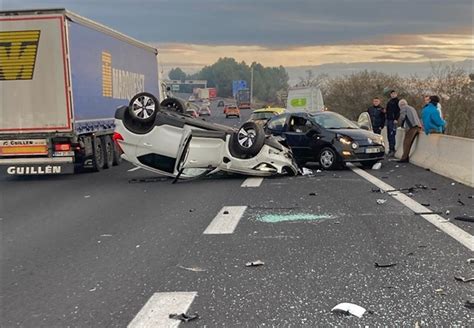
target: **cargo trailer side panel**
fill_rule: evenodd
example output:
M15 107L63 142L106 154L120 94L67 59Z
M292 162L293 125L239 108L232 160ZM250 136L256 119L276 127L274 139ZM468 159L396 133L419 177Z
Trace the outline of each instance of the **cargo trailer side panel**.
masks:
M156 53L97 30L73 21L68 21L68 33L73 96L74 118L76 125L76 130L85 128L87 122L92 122L99 119L113 119L115 110L118 106L127 104L136 93L146 91L159 96L158 81L158 66Z
M68 90L67 58L65 51L65 41L64 15L49 15L45 16L20 16L0 17L0 134L66 131L71 131L71 114Z

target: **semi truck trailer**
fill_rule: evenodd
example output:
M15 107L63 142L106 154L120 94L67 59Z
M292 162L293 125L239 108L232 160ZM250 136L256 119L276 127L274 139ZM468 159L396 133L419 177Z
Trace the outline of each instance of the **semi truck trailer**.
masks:
M157 95L161 94L158 79L157 49L98 23L63 9L0 11L0 173L11 175L67 174L80 170L99 171L120 163L120 151L113 142L114 114L118 106L127 105L130 98L137 93L145 91Z

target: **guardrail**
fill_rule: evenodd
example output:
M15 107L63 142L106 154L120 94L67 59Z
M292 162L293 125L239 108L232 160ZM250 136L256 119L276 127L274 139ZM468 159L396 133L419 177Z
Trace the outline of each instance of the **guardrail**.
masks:
M427 136L422 131L415 140L410 153L410 163L429 169L434 172L474 188L474 139L464 138L440 134L431 134ZM399 128L396 135L396 157L400 159L403 149L403 141L405 134L405 129ZM388 141L386 135L386 131L382 131L385 140L385 144L388 150Z

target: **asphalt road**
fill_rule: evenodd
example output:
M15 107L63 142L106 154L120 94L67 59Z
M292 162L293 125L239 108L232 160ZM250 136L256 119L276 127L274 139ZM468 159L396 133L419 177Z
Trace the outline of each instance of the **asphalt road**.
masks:
M0 178L1 270L1 327L126 327L155 293L196 292L187 313L199 313L200 319L183 324L179 327L248 327L383 326L469 326L472 322L472 311L464 307L464 301L473 299L472 283L457 282L453 276L473 277L473 265L466 262L474 256L467 247L434 226L389 195L372 192L374 185L350 170L317 173L313 176L266 178L259 187L241 188L246 176L220 175L210 178L173 184L165 178L150 182L131 183L131 179L157 177L142 169L129 171L133 167L126 163L100 173L49 177ZM386 161L380 171L366 171L396 188L406 188L419 184L428 187L415 189L410 197L436 211L449 221L472 235L472 224L453 220L458 215L474 215L473 189L412 165ZM223 206L247 206L232 234L203 234ZM330 309L340 302L350 302L368 309L362 318L331 313ZM209 120L237 126L250 114L244 111L241 119L226 119L215 110ZM312 217L308 221L263 222L281 220L287 215ZM263 260L264 266L246 267L245 262ZM383 268L375 267L375 263L397 265ZM385 203L379 206L376 199L386 199Z

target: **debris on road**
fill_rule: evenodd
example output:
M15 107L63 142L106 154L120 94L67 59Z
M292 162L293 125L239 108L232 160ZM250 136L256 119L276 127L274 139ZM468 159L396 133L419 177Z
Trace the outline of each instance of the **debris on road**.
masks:
M96 291L97 288L95 287L91 289L90 288L89 292L92 292Z
M440 288L438 289L436 289L435 292L440 295L446 295L446 292L445 294L444 289Z
M264 262L260 260L255 260L257 261L248 262L245 264L247 268L248 267L254 267L263 266L265 263Z
M397 263L381 263L375 262L374 265L375 267L382 268L393 267L397 265Z
M467 261L468 264L474 263L474 258L469 258Z
M453 182L450 184L453 186L456 184Z
M466 308L470 309L474 309L474 301L471 301L467 300L464 305Z
M194 212L196 210L194 209L189 209L189 212Z
M378 170L382 167L382 163L380 162L375 163L372 167L372 170Z
M229 214L229 211L224 211L223 214L225 215Z
M448 215L450 214L450 210L446 210L445 214Z
M347 315L352 315L361 318L366 311L366 309L358 305L350 303L340 303L331 309L331 312L340 313Z
M381 205L385 203L387 200L385 199L378 199L376 200L377 204Z
M84 198L90 198L92 196L88 195L85 195Z
M438 215L443 213L439 211L430 211L428 212L414 212L415 215L432 215L430 214L436 215L434 214Z
M177 265L177 267L188 271L197 272L206 272L207 270L202 268L196 267L186 267L179 265Z
M131 183L136 183L145 182L143 183L152 182L158 182L167 181L171 179L167 177L149 177L147 178L137 178L129 179L128 182Z
M179 320L183 322L188 322L199 318L199 317L198 313L190 314L190 315L183 313L179 314L169 314L169 318L172 319Z
M430 205L430 203L419 203L423 206L425 206L429 207Z
M101 234L100 237L112 237L112 234Z
M301 170L301 174L304 176L312 176L314 175L313 171L307 168L303 167Z
M377 193L385 193L385 191L383 189L379 188L372 188L372 192Z
M463 202L459 199L457 200L458 204L460 204L461 206L465 206L465 203Z
M474 217L462 216L458 216L454 218L455 220L467 222L472 222L470 223L474 222Z
M314 196L318 195L314 192L311 192L310 194L309 192L309 196Z
M454 276L454 279L458 281L464 282L465 283L469 282L474 281L474 277L466 278L462 276Z

